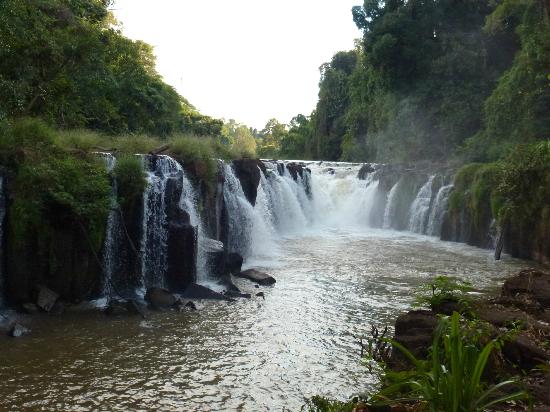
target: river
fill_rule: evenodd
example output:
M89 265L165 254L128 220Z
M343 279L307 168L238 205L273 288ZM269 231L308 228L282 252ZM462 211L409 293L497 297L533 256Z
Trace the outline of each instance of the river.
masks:
M152 313L144 320L138 317L110 318L97 311L69 312L60 317L44 315L33 318L31 336L15 340L0 338L0 410L115 411L131 410L204 411L298 411L307 397L317 394L344 399L376 387L376 377L368 374L359 357L358 336L367 335L371 325L391 325L399 313L413 305L413 290L435 275L444 274L471 280L480 291L491 291L507 276L525 267L528 263L508 258L495 263L491 252L415 234L377 229L340 229L326 227L276 239L277 251L268 256L257 256L246 261L246 266L264 268L278 280L273 287L256 288L245 280L237 280L239 287L254 294L253 298L227 302L199 302L197 312ZM254 295L259 291L265 292L265 299Z

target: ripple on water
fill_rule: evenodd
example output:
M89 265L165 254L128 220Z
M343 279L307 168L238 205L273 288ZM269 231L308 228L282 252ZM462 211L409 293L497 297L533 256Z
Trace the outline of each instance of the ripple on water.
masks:
M244 411L282 410L283 406L298 411L304 398L316 394L344 398L373 388L376 382L360 364L357 336L368 335L371 323L381 326L392 324L398 313L412 305L411 289L436 275L448 274L471 280L480 290L492 290L501 279L525 266L525 262L507 258L500 262L493 262L490 252L462 245L440 242L426 237L398 234L386 231L372 231L364 235L331 231L281 239L279 256L264 259L261 265L278 279L273 288L264 288L266 299L255 298L228 303L205 302L198 312L172 313L154 313L145 321L137 318L111 319L99 314L66 315L60 318L43 317L36 320L31 337L16 341L0 340L0 410L94 410L117 411L129 410ZM238 278L239 285L253 293L258 289Z

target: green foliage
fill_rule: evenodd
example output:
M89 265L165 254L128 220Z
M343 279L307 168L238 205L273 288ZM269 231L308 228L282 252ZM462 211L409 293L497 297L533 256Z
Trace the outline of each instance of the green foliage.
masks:
M329 399L319 396L314 396L306 401L306 405L302 406L301 411L310 412L352 412L357 404L356 402L343 402Z
M189 136L179 136L170 140L170 152L177 160L181 161L184 165L189 164L194 164L197 176L208 183L213 183L217 172L217 167L216 154L214 150L215 144L214 140L207 138L201 138Z
M94 246L99 250L101 244L110 201L110 184L103 163L95 155L85 155L77 158L56 145L56 133L42 122L35 119L22 119L4 129L0 145L0 161L11 169L15 177L11 191L14 199L10 215L10 224L14 231L17 240L21 240L34 231L47 230L48 225L53 225L55 221L70 219L85 228Z
M459 314L455 312L451 317L442 317L437 328L428 361L418 360L405 348L397 342L393 343L396 348L404 353L414 366L414 370L406 375L402 375L404 379L385 388L372 398L374 402L391 403L397 399L401 399L425 403L429 411L440 412L470 412L487 410L490 406L508 401L526 398L526 394L523 390L500 396L499 390L515 382L505 381L490 386L483 381L483 375L489 358L497 344L494 340L482 346L479 333L472 329L472 324L461 325Z
M136 200L141 198L147 184L141 158L135 155L126 155L118 158L113 173L117 180L117 194L119 204L126 210L132 207L132 206Z
M238 123L231 118L224 126L222 130L222 134L224 141L220 141L229 147L228 154L231 157L235 157L239 156L244 157L255 157L256 153L257 143L254 135L251 129L244 125ZM223 149L223 145L218 145L219 149ZM235 154L231 156L231 152Z
M417 305L422 306L428 305L432 308L436 308L442 304L448 302L455 302L469 305L470 299L468 295L469 292L473 291L472 284L454 277L442 276L438 276L423 287L417 292L415 302Z
M165 83L155 69L155 59L152 47L141 41L133 41L122 35L108 9L111 0L48 0L4 0L0 4L0 117L40 116L51 124L64 128L89 128L113 134L130 133L143 133L161 136L182 132L200 135L220 135L223 122L201 114L171 87Z

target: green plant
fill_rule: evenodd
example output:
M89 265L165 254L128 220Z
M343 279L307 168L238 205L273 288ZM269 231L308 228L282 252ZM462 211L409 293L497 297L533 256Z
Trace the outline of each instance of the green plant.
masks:
M526 398L526 393L522 390L503 395L499 391L515 382L510 379L490 386L482 379L490 355L497 345L497 341L491 341L482 347L477 334L469 332L468 324L462 328L459 314L455 312L451 317L442 317L436 330L428 361L417 360L411 352L397 342L393 342L394 346L404 354L414 366L414 370L410 373L403 375L403 379L385 388L373 397L372 401L379 403L391 403L397 401L408 401L424 403L429 410L435 412L470 412L486 410L490 406L504 402Z
M305 405L301 407L301 411L308 412L352 412L358 403L353 401L347 402L343 402L335 400L328 399L324 397L320 396L314 396L306 401Z
M122 207L126 209L130 207L137 198L141 197L147 184L141 158L135 155L127 155L118 158L113 172L117 180L118 193L117 191L118 200Z
M435 279L423 286L421 288L416 294L415 304L419 306L429 305L434 310L443 304L449 302L459 303L465 306L469 306L469 300L468 293L473 290L471 283L453 277L445 276L437 276Z

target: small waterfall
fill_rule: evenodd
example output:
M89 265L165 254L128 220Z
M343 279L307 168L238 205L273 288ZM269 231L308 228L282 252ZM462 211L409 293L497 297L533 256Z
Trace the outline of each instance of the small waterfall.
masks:
M121 235L121 228L120 215L118 211L118 206L117 197L118 191L117 182L115 178L111 175L111 209L108 216L105 238L103 248L102 262L103 266L103 277L102 296L106 297L110 297L112 293L112 285L113 273L115 269L115 262L117 251L117 246L119 243ZM104 160L107 172L111 174L116 166L117 158L109 153L98 153Z
M3 227L4 221L6 214L6 200L4 190L4 177L0 175L0 309L3 305L3 301L4 295L3 296L4 274L4 238Z
M441 187L437 194L429 216L426 234L433 236L440 236L444 217L447 211L449 196L453 188L453 185L447 185Z
M390 191L387 198L386 206L384 211L383 224L383 229L391 229L392 219L395 213L396 209L397 194L400 188L400 179L393 186Z
M276 247L273 230L272 219L269 214L268 200L264 187L260 185L258 189L258 195L256 201L256 206L252 206L245 197L240 181L235 175L233 169L230 165L224 164L224 171L225 180L224 191L224 198L227 210L228 220L228 233L227 250L231 252L236 252L247 258L253 256L265 255L271 253Z
M409 231L422 234L425 233L428 215L429 214L432 196L432 185L435 175L432 175L424 185L420 189L415 199L410 208Z
M183 171L180 165L171 157L164 155L157 156L144 156L147 185L143 198L143 236L141 245L142 267L142 282L145 287L164 286L164 278L167 268L167 236L168 238L166 207L166 187L169 180L181 178Z

